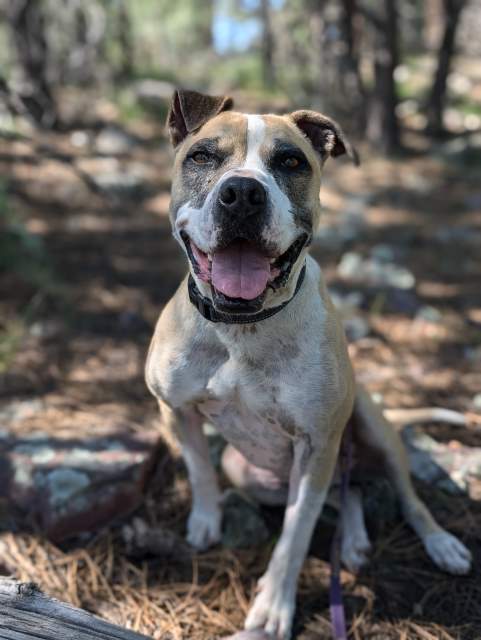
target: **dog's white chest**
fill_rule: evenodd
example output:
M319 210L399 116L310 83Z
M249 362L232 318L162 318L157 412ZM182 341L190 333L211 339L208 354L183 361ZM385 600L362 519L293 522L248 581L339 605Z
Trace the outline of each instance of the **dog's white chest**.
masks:
M261 382L257 377L252 380L236 371L232 363L226 363L209 381L206 391L206 397L198 403L198 409L218 430L225 439L239 450L251 463L274 472L279 477L287 479L292 461L292 426L288 424L287 415L279 405L279 389L269 383Z

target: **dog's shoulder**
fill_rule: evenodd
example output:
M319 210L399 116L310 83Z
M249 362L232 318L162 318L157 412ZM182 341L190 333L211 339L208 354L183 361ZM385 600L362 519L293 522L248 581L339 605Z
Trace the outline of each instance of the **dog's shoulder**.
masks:
M202 383L210 369L227 358L225 349L220 343L211 324L202 317L190 302L188 292L188 278L186 277L179 286L176 292L164 308L158 320L148 353L145 370L146 384L153 395L173 405L190 396Z
M323 370L336 381L334 388L342 394L347 394L351 403L354 387L354 374L349 354L347 341L340 313L333 303L326 283L319 265L310 257L312 276L316 284L316 290L318 297L316 308L319 312L315 325L318 330L316 340L320 342L320 350L323 363Z
M185 347L197 330L193 307L188 303L187 286L187 276L181 283L173 297L169 300L159 316L149 348L145 369L146 384L154 395L158 395L158 381L160 374L168 368L169 362L173 362L185 351Z
M332 300L326 283L320 267L315 259L309 255L306 262L308 276L311 284L310 289L307 293L307 303L312 309L311 313L315 314L317 321L314 323L319 332L321 339L334 340L345 345L346 341L340 314Z

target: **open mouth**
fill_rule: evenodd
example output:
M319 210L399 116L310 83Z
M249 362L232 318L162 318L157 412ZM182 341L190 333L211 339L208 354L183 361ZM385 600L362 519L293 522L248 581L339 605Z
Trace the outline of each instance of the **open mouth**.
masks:
M212 286L214 306L222 311L228 311L236 313L253 313L261 309L268 289L278 289L286 284L292 269L308 239L308 234L302 234L281 256L273 257L253 243L242 239L236 239L225 247L209 254L200 250L185 232L181 233L182 238L195 273L202 280Z

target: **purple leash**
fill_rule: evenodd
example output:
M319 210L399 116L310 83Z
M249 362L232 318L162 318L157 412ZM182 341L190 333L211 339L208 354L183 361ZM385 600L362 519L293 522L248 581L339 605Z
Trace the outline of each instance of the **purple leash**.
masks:
M349 421L344 433L341 445L339 460L341 477L340 496L340 506L337 525L331 544L330 557L331 568L330 587L330 613L333 636L334 640L347 640L347 634L344 605L342 598L342 589L340 580L341 560L341 551L343 530L342 523L342 513L346 505L347 493L349 485L352 462L352 443L351 424Z

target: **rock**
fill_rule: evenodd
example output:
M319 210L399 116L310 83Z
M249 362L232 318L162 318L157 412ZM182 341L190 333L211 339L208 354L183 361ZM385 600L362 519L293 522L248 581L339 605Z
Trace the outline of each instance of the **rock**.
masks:
M473 398L472 403L473 408L477 410L481 410L481 393L477 393Z
M88 164L80 165L89 175L100 191L114 199L121 201L128 199L132 200L147 195L148 171L145 165L139 162L134 162L122 163L117 158L111 156L98 158Z
M341 294L333 290L329 290L330 295L333 302L340 314L345 331L349 341L352 342L359 340L367 336L370 332L370 327L368 322L361 314L360 308L364 300L364 296L358 291L351 292L346 295Z
M35 434L20 440L10 436L0 440L0 502L3 498L18 516L19 524L38 528L48 537L57 541L97 530L112 520L126 515L141 504L144 490L159 451L156 445L157 435L129 435L116 433L108 437L87 440L73 439L58 439L46 434Z
M384 264L378 262L374 262L370 270L370 280L373 285L394 287L401 289L410 289L414 287L415 283L414 275L407 269L388 262Z
M190 558L192 555L192 550L186 542L178 535L174 532L163 527L149 527L143 519L137 517L133 519L132 523L124 525L122 529L122 535L127 547L127 552L129 556L142 557L146 555L152 555L162 558L170 558L175 555L176 560L183 558Z
M432 192L433 186L432 180L426 177L419 173L415 172L406 174L403 180L403 186L410 190L419 194L427 195Z
M78 495L83 493L90 483L88 473L77 471L73 469L65 468L67 469L56 469L50 472L44 477L39 474L38 480L40 486L44 486L50 497L50 504L55 509L61 509ZM55 456L54 450L48 448L44 448L33 454L31 458L34 463L45 464L51 461Z
M112 156L130 153L137 142L135 138L118 126L112 125L108 125L100 131L95 140L95 147L97 152L104 155Z
M354 282L366 284L372 286L387 286L402 289L410 289L414 287L415 283L414 275L407 269L388 260L389 253L387 245L379 245L371 250L371 257L363 258L359 253L353 252L348 252L343 255L338 266L338 272L340 276Z
M152 79L145 79L137 82L133 88L134 94L137 100L142 104L151 108L157 108L166 110L169 106L175 88L174 85L168 82Z
M394 249L390 245L384 244L380 244L372 246L370 253L372 259L377 262L388 263L393 262L396 256Z
M0 409L0 421L5 424L20 421L33 416L38 412L42 411L44 406L42 401L37 399L31 399L29 400L14 400L9 402Z
M403 430L401 435L407 450L411 471L416 478L452 494L459 494L470 492L471 482L481 480L481 447L468 447L454 440L447 443L438 442L433 438L412 426L408 426Z
M86 131L78 130L71 133L70 140L71 144L75 147L80 148L87 146L90 140L89 134Z
M348 198L343 209L337 217L335 225L331 226L325 226L321 225L316 232L314 241L322 246L328 246L329 248L340 247L353 240L359 237L366 225L364 216L366 208L370 198L370 195L361 195Z
M99 189L107 195L120 201L126 198L132 200L145 195L146 186L145 175L145 168L141 165L132 163L127 167L121 166L115 158L103 158L106 162L102 164L99 163L99 170L95 173L91 173L91 178Z
M354 312L358 312L364 300L364 297L362 293L358 291L352 291L346 294L342 294L329 288L330 296L335 306L341 314L350 314Z
M434 307L425 305L421 307L417 312L415 318L416 320L425 321L431 323L437 324L441 324L443 320L443 315L439 310Z
M63 333L65 326L63 322L57 319L52 319L48 320L40 320L34 323L30 326L29 333L33 336L42 339L51 339Z
M361 255L355 252L346 252L342 257L340 262L338 266L338 273L343 277L349 279L355 279L358 277L360 269L363 267L363 259Z
M269 532L266 525L259 508L256 504L250 501L236 490L231 489L224 492L223 503L223 510L224 518L223 523L222 544L226 547L233 549L246 548L266 542L269 537Z

